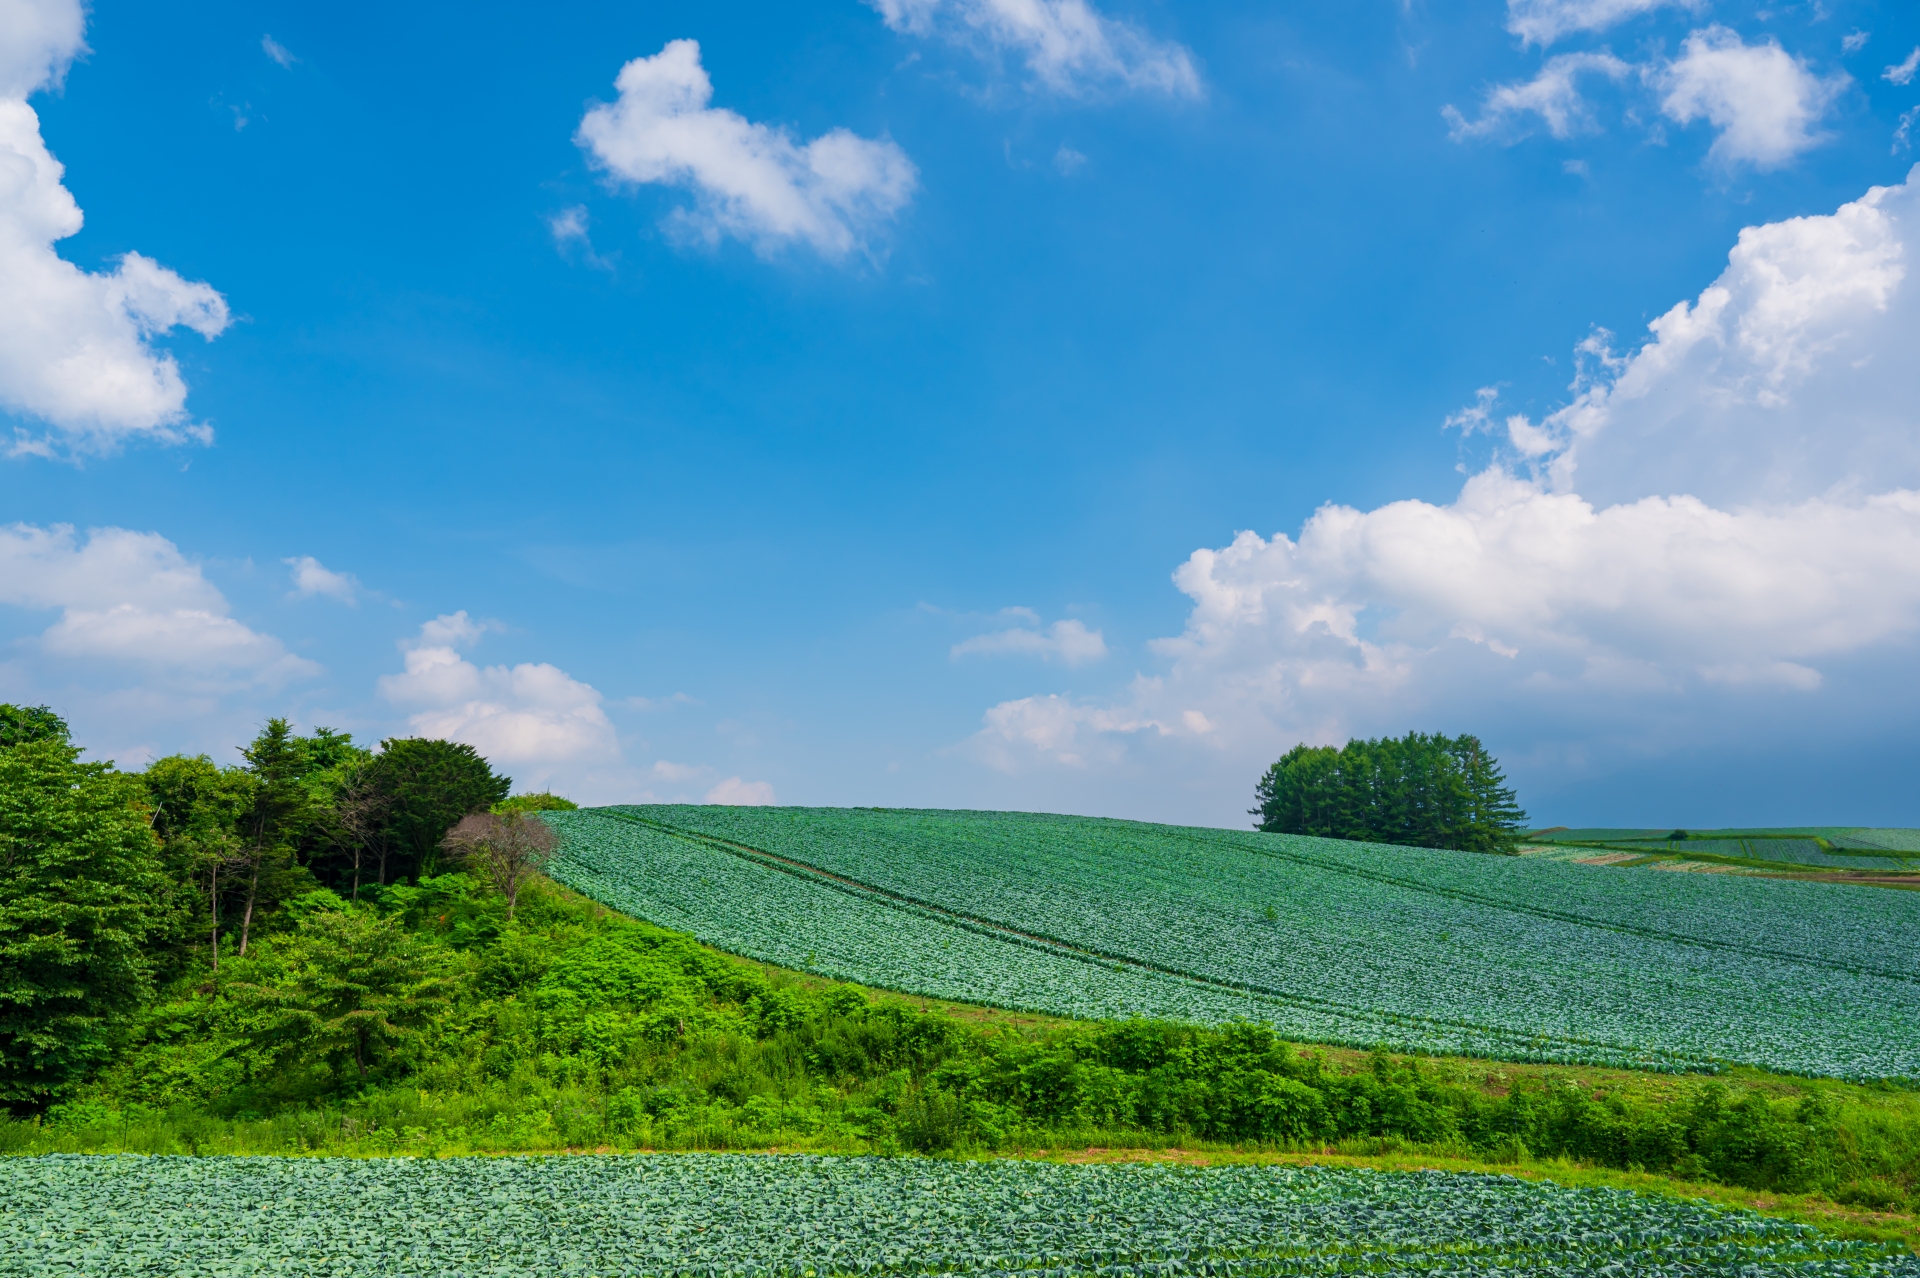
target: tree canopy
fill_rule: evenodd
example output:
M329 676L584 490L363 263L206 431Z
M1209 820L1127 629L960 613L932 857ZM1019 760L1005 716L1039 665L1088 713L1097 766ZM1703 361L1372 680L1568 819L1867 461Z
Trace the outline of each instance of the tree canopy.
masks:
M68 741L70 729L64 720L45 705L26 707L0 703L0 749L34 741L49 740Z
M386 804L385 826L398 858L396 868L400 875L411 876L437 869L439 844L449 829L468 814L485 811L509 797L511 778L496 775L483 757L470 745L434 739L410 738L383 740L380 752L368 765L367 781Z
M1496 760L1475 736L1410 733L1405 738L1353 739L1344 747L1297 745L1269 768L1256 787L1258 830L1385 843L1501 853L1513 853L1525 817Z
M12 1108L36 1107L61 1093L109 1056L118 1020L138 1009L152 993L153 965L145 950L149 936L168 925L170 894L139 781L102 763L81 763L61 724L59 733L43 732L0 747L0 1103ZM26 717L13 706L0 706L0 722L17 723Z
M513 815L481 818L538 837L547 827L523 813L572 805L545 793L507 801L511 786L470 746L436 740L390 739L377 754L324 726L302 736L283 718L270 719L230 766L201 755L161 757L139 774L118 773L110 763L81 763L64 721L49 708L0 704L0 1106L36 1110L58 1100L98 1067L160 984L209 976L214 988L247 983L249 943L283 932L302 900L358 900L433 870L448 829L503 802ZM431 997L428 976L414 970L405 944L351 911L313 922L294 1004L269 1007L235 993L266 1039L296 1041L348 1059L358 1075L409 1034ZM540 866L545 845L515 860L506 887L508 912L522 880Z

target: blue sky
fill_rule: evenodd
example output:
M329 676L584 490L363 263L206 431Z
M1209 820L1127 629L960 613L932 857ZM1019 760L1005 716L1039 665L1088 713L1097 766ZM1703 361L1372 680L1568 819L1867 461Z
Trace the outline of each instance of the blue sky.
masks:
M800 5L137 6L55 0L0 4L0 428L13 451L0 465L0 697L52 702L103 757L230 751L270 713L378 737L419 731L471 739L517 777L582 797L1029 808L1239 825L1260 768L1295 743L1418 729L1480 733L1543 823L1920 822L1914 633L1920 626L1920 321L1909 241L1920 15L1909 5L1545 0L1334 6L906 0Z

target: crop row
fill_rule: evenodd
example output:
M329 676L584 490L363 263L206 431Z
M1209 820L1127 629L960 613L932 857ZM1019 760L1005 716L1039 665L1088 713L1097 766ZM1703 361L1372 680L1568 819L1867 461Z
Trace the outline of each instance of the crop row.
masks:
M1608 874L1553 862L1029 814L660 807L581 813L562 829L593 829L604 867L630 861L629 909L754 956L791 962L768 949L790 934L816 951L834 928L794 928L783 910L732 943L710 934L741 904L743 892L717 892L683 923L663 916L653 898L671 876L646 867L666 829L760 849L956 915L1284 1004L1345 1010L1351 1018L1393 1026L1384 1041L1452 1052L1463 1033L1489 1040L1484 1054L1595 1060L1737 1061L1790 1072L1841 1076L1920 1077L1920 898L1815 885L1699 876L1687 880ZM889 919L844 955L835 973L905 989L1004 1004L986 968L948 968L945 988L930 989L917 955L903 959ZM1080 1015L1106 1014L1065 1000L1058 991L1018 1004ZM716 865L737 855L688 845L690 863ZM1306 1033L1264 1013L1289 1034L1354 1043L1352 1033ZM1022 976L1046 985L1054 974L1022 962ZM633 824L624 838L605 827L617 814ZM858 914L899 911L854 901ZM1217 1019L1196 1007L1184 1019Z
M1152 1017L1213 1025L1237 1019L1262 1021L1292 1039L1521 1059L1672 1067L1671 1061L1608 1048L1333 1003L1319 996L1277 997L1222 983L1196 981L956 918L728 852L598 812L552 814L564 834L564 856L550 869L556 880L604 904L750 958L883 988L1020 1010L1088 1018Z
M1685 1201L1484 1175L1277 1167L1067 1166L1046 1163L675 1155L421 1160L219 1159L60 1156L0 1160L0 1274L144 1278L149 1275L498 1276L785 1276L975 1274L1147 1276L1393 1273L1713 1275L1916 1278L1920 1264L1902 1248L1827 1238L1805 1226Z

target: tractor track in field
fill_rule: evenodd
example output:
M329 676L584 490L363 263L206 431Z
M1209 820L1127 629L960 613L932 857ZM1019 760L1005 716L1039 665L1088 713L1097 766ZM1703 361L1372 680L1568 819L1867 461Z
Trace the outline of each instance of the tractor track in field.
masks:
M1525 905L1461 889L1440 886L1412 878L1368 870L1299 853L1252 847L1244 844L1182 832L1177 836L1197 843L1223 847L1293 863L1328 872L1344 874L1447 899L1463 901L1494 909L1665 942L1862 976L1920 984L1920 973L1843 962L1788 950L1780 950L1597 919L1541 906Z
M1429 1026L1468 1031L1535 1047L1544 1044L1598 1048L1663 1062L1663 1068L1714 1069L1713 1062L1703 1058L1619 1044L1596 1038L1522 1033L1507 1027L1466 1020L1423 1016L1389 1009L1361 1007L1252 982L1237 982L1139 958L1082 945L1042 933L1026 931L990 918L974 915L829 870L805 861L704 832L686 829L613 809L601 811L614 819L733 856L859 898L926 917L1016 945L1094 965L1133 968L1232 995L1411 1027Z

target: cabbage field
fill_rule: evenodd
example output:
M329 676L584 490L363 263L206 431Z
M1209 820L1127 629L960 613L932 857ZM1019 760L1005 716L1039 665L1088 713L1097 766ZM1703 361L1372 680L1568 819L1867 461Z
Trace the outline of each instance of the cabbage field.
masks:
M1454 1274L1917 1278L1920 1262L1903 1247L1830 1239L1805 1226L1682 1200L1476 1174L1275 1167L1067 1166L1037 1162L695 1155L569 1156L558 1158L330 1159L49 1156L0 1160L0 1275L364 1278L409 1275L455 1278L661 1275L820 1278L830 1275L1004 1274L1157 1278L1192 1275Z
M1510 858L1279 835L1020 813L647 806L547 814L564 836L552 877L603 903L748 957L905 992L1078 1017L1150 1016L1205 1023L1255 1019L1296 1040L1533 1060L1699 1070L1739 1062L1786 1073L1853 1078L1920 1078L1920 894L1748 877L1618 874L1541 858Z

